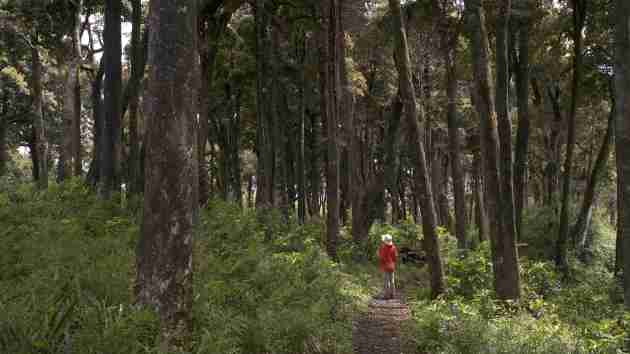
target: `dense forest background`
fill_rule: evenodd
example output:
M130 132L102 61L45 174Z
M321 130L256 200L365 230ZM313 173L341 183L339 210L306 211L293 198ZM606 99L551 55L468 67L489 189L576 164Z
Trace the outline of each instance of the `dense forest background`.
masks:
M164 352L234 353L351 353L351 319L377 291L380 281L373 257L381 234L387 231L410 261L400 265L398 282L413 315L403 332L405 353L620 353L630 349L627 331L630 299L630 233L630 109L630 3L623 0L149 0L0 0L0 313L0 351L15 353L131 353Z

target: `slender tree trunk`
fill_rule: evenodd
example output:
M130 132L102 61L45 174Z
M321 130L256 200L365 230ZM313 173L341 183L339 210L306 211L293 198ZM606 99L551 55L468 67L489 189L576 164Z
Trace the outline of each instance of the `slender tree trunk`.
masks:
M486 192L486 204L490 220L490 235L492 255L494 268L494 284L497 297L503 300L520 298L520 292L517 251L513 234L505 227L505 222L508 218L504 216L501 209L503 205L500 174L499 151L499 141L497 127L497 118L492 93L492 83L489 64L489 48L484 11L479 2L474 0L465 0L468 21L475 86L474 90L478 93L478 98L475 103L480 120L481 143L485 174L484 185Z
M196 23L197 9L195 0L179 1L153 0L150 5L149 72L147 90L146 174L142 229L142 233L137 252L137 273L135 293L138 302L155 310L159 315L161 325L160 352L178 352L190 349L190 338L192 330L192 263L193 231L197 213L198 173L196 143L197 74ZM175 96L172 92L181 93Z
M89 171L88 170L87 180L91 185L95 186L102 181L101 176L103 156L104 130L104 112L102 94L102 86L105 68L103 59L101 59L97 73L93 79L91 97L93 112L93 141L92 160Z
M321 132L320 125L320 121L317 116L311 114L310 117L311 124L310 155L311 166L310 173L310 183L311 185L309 209L312 217L321 215L321 205L320 201L321 187L320 160L320 138Z
M100 175L103 183L102 190L103 195L107 200L113 192L119 191L119 163L121 135L122 67L121 60L122 51L121 44L121 23L122 7L121 0L107 0L105 4L104 54L105 66L104 108L105 116L103 150L101 165L102 171Z
M616 231L615 254L614 275L618 275L623 270L624 266L623 253L624 249L623 234L624 231L622 222L623 210L623 204L621 203L622 191L622 187L620 182L620 178L617 178L617 201L616 206L617 210ZM620 163L618 155L616 155L617 161L617 169L619 169L618 164ZM615 142L615 148L617 152L620 147Z
M75 3L76 8L74 12L74 22L72 36L72 63L70 67L72 71L72 82L69 80L68 84L71 85L73 106L72 111L72 151L73 171L75 176L81 176L83 172L82 166L81 145L81 108L80 69L82 60L81 45L81 15L83 11L83 7L82 0L76 0Z
M60 156L58 168L58 180L63 181L72 176L72 170L74 157L73 154L74 131L75 107L75 87L77 83L78 74L74 52L72 45L69 49L68 57L63 61L59 59L59 70L65 69L65 82L63 88L63 107L62 130L62 134L60 150ZM60 57L66 53L58 55Z
M48 150L48 143L46 139L45 128L43 114L42 74L42 67L39 50L34 45L31 49L32 79L31 77L33 123L35 139L35 143L38 166L37 165L38 176L37 185L39 189L46 189L48 185L48 166L47 162Z
M231 159L232 189L234 194L234 198L239 207L243 206L242 190L241 165L239 152L240 150L240 121L241 117L240 113L241 109L241 94L240 90L235 94L234 105L234 119L231 123L231 135L232 139L231 144Z
M389 6L395 26L396 45L395 49L399 79L399 85L405 109L406 118L414 140L415 162L418 188L420 192L420 202L422 210L423 242L428 259L432 298L436 297L444 291L442 267L440 252L436 230L436 217L430 178L428 173L424 146L423 131L418 119L423 120L423 109L418 107L416 103L415 89L412 83L410 62L406 34L402 20L400 0L389 0Z
M306 80L305 73L306 65L307 43L305 33L300 40L300 50L298 59L301 67L300 74L298 105L299 114L298 131L298 142L297 165L298 199L298 219L301 224L305 223L307 214L306 201L305 149L305 128L306 90Z
M572 90L571 106L568 119L567 147L564 168L561 209L559 231L555 252L555 261L557 266L564 272L568 271L567 256L567 243L569 228L569 203L574 150L575 144L575 119L578 102L580 98L580 82L582 74L582 31L584 27L585 19L585 0L572 0L573 16L573 38L574 42Z
M474 192L476 221L479 235L479 241L482 242L489 239L490 231L490 225L484 201L484 187L483 178L484 174L482 169L483 163L480 151L475 151L473 165L475 182L474 183Z
M138 109L140 93L138 88L130 99L129 106L129 156L128 167L129 181L128 181L130 193L135 194L141 192L140 179L140 138L138 132ZM144 73L144 53L141 33L142 15L142 7L141 0L132 0L132 26L131 43L132 47L131 74L132 80L136 80L140 81Z
M460 143L461 140L459 132L458 116L456 104L457 102L457 80L455 62L456 49L449 49L445 54L447 96L448 96L447 112L451 167L452 171L455 209L455 234L458 241L458 248L462 249L467 248L466 231L466 215L465 192L464 178L460 158L461 154Z
M600 178L606 167L609 156L610 148L614 132L614 119L615 113L613 107L608 120L607 129L594 166L589 179L580 211L575 224L571 232L572 238L580 251L584 251L586 246L587 236L593 209L596 198L596 189Z
M8 122L2 117L0 117L0 177L5 175L7 171L7 163L9 159L8 153L7 140L8 126Z
M526 187L527 180L526 175L528 161L529 129L530 126L529 113L529 32L530 28L528 14L520 20L518 36L518 64L515 69L516 73L516 80L518 115L518 123L515 150L514 173L515 215L517 236L521 237L524 204L527 198Z

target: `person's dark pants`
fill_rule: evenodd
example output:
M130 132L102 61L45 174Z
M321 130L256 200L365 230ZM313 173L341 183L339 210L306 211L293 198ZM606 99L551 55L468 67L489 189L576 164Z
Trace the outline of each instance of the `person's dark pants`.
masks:
M393 298L395 294L394 272L389 272L385 271L384 274L384 281L383 296L386 298Z

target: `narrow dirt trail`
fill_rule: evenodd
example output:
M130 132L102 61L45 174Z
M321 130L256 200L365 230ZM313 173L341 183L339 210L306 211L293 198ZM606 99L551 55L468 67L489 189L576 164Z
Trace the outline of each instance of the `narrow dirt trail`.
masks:
M353 349L355 354L401 354L401 323L409 318L409 309L400 296L391 300L380 300L372 299L368 304L367 312L359 313L355 318L353 324Z

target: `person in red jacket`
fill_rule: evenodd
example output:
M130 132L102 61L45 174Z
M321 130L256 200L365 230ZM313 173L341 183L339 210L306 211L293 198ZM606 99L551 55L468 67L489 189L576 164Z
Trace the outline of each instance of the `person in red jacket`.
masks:
M379 268L384 274L384 286L382 295L377 298L382 299L393 299L395 294L394 275L395 268L398 255L398 252L392 241L392 236L388 234L384 234L382 237L382 244L378 250Z

